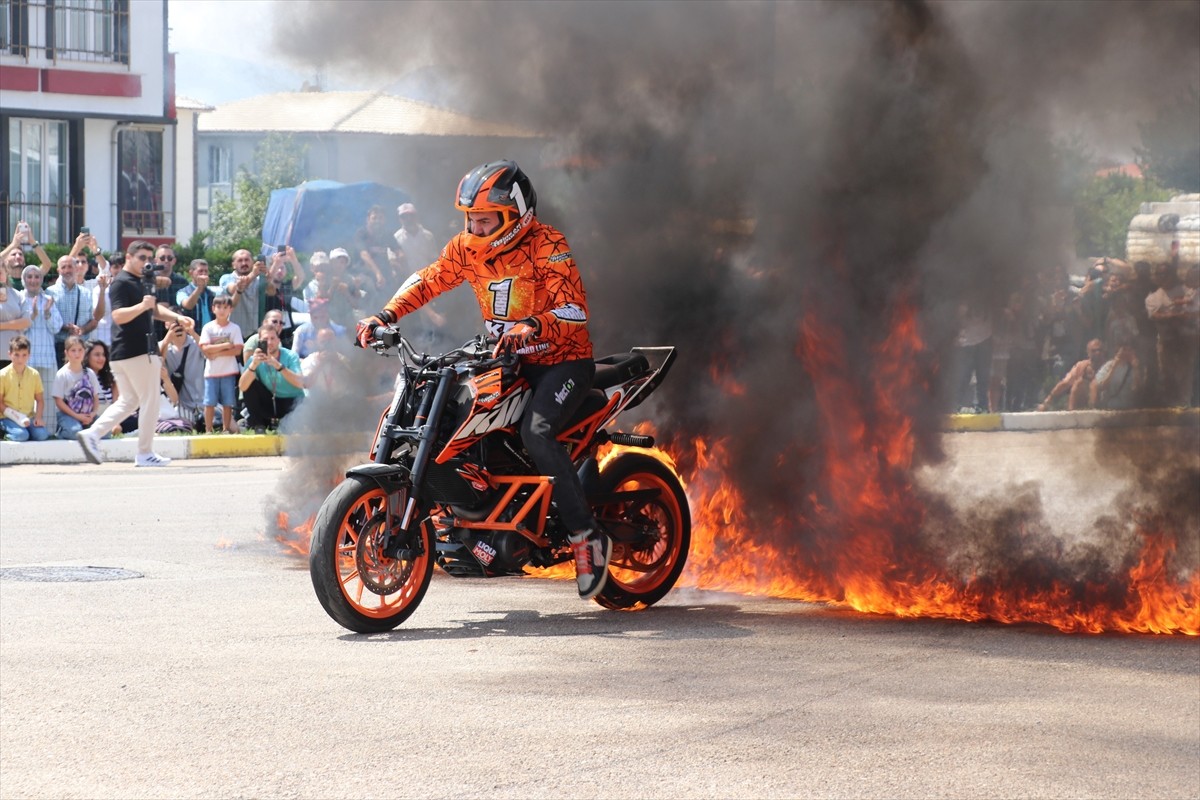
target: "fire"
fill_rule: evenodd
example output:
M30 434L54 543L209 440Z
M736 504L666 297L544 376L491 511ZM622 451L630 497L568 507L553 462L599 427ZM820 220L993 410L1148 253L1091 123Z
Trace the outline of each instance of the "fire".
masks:
M797 326L794 356L811 380L815 434L802 453L780 449L771 465L784 476L799 472L801 462L817 465L797 480L787 510L766 521L740 485L730 440L719 437L663 440L651 451L606 444L598 454L601 466L618 453L635 450L653 455L682 477L692 510L692 545L680 586L832 604L871 614L1050 625L1064 632L1117 632L1200 635L1200 572L1180 573L1169 523L1153 518L1134 520L1138 544L1127 568L1097 581L1046 578L1030 581L1013 572L987 575L953 569L920 535L939 511L929 506L911 479L916 444L913 399L933 397L917 366L927 357L913 306L897 304L887 338L865 354L850 355L843 330L813 311ZM315 513L295 527L281 510L275 538L292 554L307 555ZM719 391L739 398L744 390L725 367L709 372ZM575 567L569 562L546 569L527 569L538 578L572 579ZM862 357L871 360L868 381L855 376L863 372ZM657 435L651 424L640 423L634 432Z
M934 553L913 544L929 514L909 478L915 446L911 412L902 407L903 398L922 395L914 367L924 350L912 308L900 307L887 338L874 353L878 365L867 388L854 381L841 330L810 313L800 325L795 354L811 376L819 426L818 474L790 515L765 523L749 518L724 439L672 443L668 450L695 453L687 487L693 518L693 543L681 584L745 594L834 603L863 612L899 616L1044 623L1069 633L1112 631L1200 635L1200 572L1180 580L1172 572L1173 539L1144 525L1140 526L1141 547L1135 564L1124 576L1099 584L1057 581L1038 587L1001 583L995 577L959 576L940 564Z
M315 513L295 528L290 527L289 515L284 511L277 512L276 526L277 530L275 538L290 555L307 556L309 553L313 523L316 517Z

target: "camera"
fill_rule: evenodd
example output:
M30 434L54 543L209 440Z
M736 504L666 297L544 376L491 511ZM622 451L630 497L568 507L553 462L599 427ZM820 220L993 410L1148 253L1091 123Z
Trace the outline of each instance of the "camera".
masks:
M1105 275L1104 267L1101 265L1096 265L1089 270L1086 277L1090 280L1102 280Z
M166 265L157 263L147 263L144 268L141 280L145 294L157 294L156 278L167 273L169 269Z

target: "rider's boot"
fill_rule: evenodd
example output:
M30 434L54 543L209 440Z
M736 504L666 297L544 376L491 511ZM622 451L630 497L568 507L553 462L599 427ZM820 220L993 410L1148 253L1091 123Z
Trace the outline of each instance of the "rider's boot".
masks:
M578 591L581 598L586 600L592 598L602 590L608 577L607 567L611 556L612 546L611 538L598 526L589 530L570 535L569 539L575 558Z

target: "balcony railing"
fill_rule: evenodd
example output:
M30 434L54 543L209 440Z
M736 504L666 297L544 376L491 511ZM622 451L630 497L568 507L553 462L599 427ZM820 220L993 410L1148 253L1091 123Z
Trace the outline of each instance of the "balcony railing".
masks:
M129 64L129 0L0 0L0 52L22 57L27 62L43 60Z
M121 216L121 222L122 238L137 236L165 236L174 234L173 214L165 211L122 211Z

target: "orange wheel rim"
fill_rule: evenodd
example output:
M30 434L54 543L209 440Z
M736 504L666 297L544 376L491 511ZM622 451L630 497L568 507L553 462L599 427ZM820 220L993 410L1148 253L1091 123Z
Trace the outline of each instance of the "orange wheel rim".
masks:
M334 557L339 586L344 598L360 613L371 618L389 618L402 611L415 600L430 558L428 546L414 559L388 559L381 554L386 537L387 495L380 489L373 489L358 498L340 522Z
M651 473L631 475L617 487L616 491L632 491L650 489L659 489L659 499L638 507L633 522L658 533L651 547L637 547L622 543L615 543L609 565L609 581L630 592L645 593L653 590L669 577L679 557L681 535L680 522L683 517L671 485ZM626 512L623 508L615 516L624 517Z

